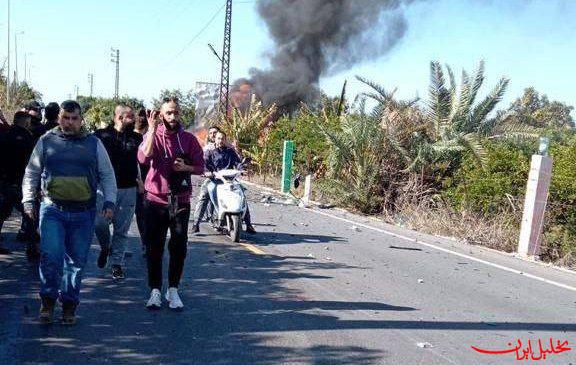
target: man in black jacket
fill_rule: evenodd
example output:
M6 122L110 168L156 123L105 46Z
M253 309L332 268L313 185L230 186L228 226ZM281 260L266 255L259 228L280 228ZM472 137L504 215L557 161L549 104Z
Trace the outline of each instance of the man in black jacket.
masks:
M137 155L138 148L142 141L142 136L134 131L135 116L131 107L119 105L114 109L114 124L106 128L98 130L94 133L102 142L108 153L115 173L117 189L117 198L113 220L108 220L101 216L96 218L95 232L101 247L101 251L97 264L102 269L106 264L109 255L111 259L112 275L114 279L120 279L124 277L123 260L127 235L135 210L139 177ZM113 234L111 238L109 227L111 223L113 227Z
M31 116L22 110L14 114L13 124L8 131L3 133L0 142L0 155L5 157L0 165L0 233L6 219L10 216L14 207L22 213L23 212L21 203L22 195L21 189L24 172L29 159L35 145L35 141L32 134L29 129L31 124ZM22 219L22 228L29 230L34 224L27 215L23 214ZM30 257L34 255L33 248L29 243L27 248L27 252Z

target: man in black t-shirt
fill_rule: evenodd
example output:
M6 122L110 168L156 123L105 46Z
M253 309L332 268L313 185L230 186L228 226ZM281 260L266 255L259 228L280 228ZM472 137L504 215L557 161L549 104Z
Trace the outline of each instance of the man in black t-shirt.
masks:
M138 173L137 150L142 141L142 136L134 131L134 113L131 107L118 105L114 110L114 124L106 128L98 130L94 133L102 142L108 152L115 174L118 191L113 220L108 220L100 216L96 218L95 232L101 247L101 251L97 263L100 268L104 268L110 255L112 272L113 279L120 279L124 277L123 261L128 230L134 215L137 195L139 173ZM113 234L111 238L109 224L113 224Z

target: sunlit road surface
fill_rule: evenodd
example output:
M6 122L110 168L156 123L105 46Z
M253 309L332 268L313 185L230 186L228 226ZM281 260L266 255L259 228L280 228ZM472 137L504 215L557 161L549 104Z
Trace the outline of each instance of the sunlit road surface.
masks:
M182 287L183 300L186 306L184 312L171 312L166 306L160 311L149 312L143 307L148 294L145 266L135 225L132 226L126 280L114 283L108 270L99 270L95 264L99 246L93 245L84 285L78 323L75 327L64 327L59 322L45 328L36 322L38 307L36 269L27 263L20 245L13 242L15 228L12 224L3 244L15 252L0 259L0 364L380 364L511 364L531 362L546 364L576 364L576 275L522 261L512 257L397 228L335 211L314 211L280 204L282 200L267 204L259 202L262 194L251 189L251 207L258 234L234 245L205 224L199 236L191 236ZM478 353L472 346L490 353Z

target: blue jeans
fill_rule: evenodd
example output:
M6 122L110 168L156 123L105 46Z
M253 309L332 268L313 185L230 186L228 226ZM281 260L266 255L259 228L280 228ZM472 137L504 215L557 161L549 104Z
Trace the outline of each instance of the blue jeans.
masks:
M68 302L79 303L79 295L83 271L86 264L94 231L94 224L96 209L78 212L63 211L51 204L47 204L43 202L40 208L40 232L41 238L40 249L41 253L40 266L40 277L41 281L40 296L55 299L60 298L62 302Z

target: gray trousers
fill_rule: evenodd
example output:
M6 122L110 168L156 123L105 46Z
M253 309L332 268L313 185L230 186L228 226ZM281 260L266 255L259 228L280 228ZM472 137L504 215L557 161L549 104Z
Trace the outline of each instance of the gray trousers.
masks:
M102 249L110 249L110 263L113 265L122 265L123 261L128 233L134 215L137 196L137 187L124 189L118 189L117 194L117 199L114 213L114 217L110 220L106 219L100 214L103 206L103 197L99 192L97 202L97 216L95 222L95 233ZM113 233L111 236L110 228L111 224L113 228Z
M209 215L213 215L213 211L210 198L209 193L207 189L207 186L211 179L205 179L201 187L197 198L197 202L195 208L193 216L193 225L199 225L207 211Z

